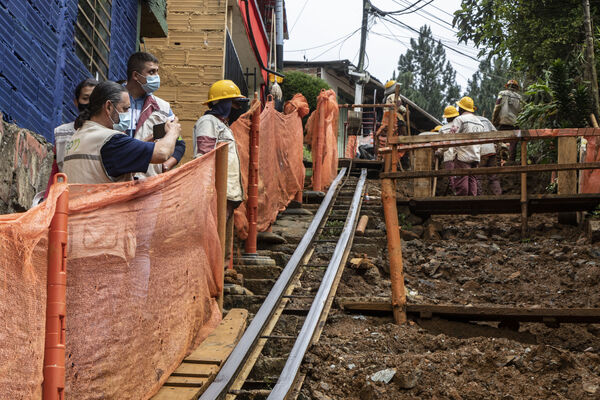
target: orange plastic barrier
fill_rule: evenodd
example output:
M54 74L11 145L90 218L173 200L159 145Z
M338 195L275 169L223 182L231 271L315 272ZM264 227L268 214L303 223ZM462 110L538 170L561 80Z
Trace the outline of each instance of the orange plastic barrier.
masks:
M305 170L303 163L303 142L302 119L308 112L308 105L303 95L297 93L285 106L283 114L275 110L273 101L268 101L260 115L259 144L258 214L257 227L258 232L266 231L275 220L279 212L283 210L295 197L298 192L302 192L304 184ZM247 194L248 182L250 118L253 108L238 119L231 127L235 138L240 160L243 185ZM238 236L242 239L246 239L248 234L248 224L245 203L235 210L235 225ZM259 107L260 103L256 102L254 107Z
M583 178L582 193L600 193L600 170L582 170ZM587 144L585 162L600 162L600 137L596 136L587 136Z
M95 398L134 399L148 398L156 392L185 356L199 344L219 323L221 316L216 299L221 292L222 273L222 253L217 230L217 196L215 188L215 151L169 172L143 181L95 185L69 185L69 230L67 275L66 380L65 398L78 400ZM47 233L57 197L65 187L58 184L51 189L49 200L24 214L0 217L0 310L3 322L0 326L0 397L19 399L41 398L46 292Z
M322 89L317 99L317 108L311 115L308 120L306 125L307 129L307 134L305 138L305 142L311 144L313 166L312 185L313 189L318 191L326 189L331 183L337 174L338 162L337 142L338 134L338 122L339 110L335 92L331 89L327 90Z
M53 186L47 201L26 213L5 215L0 216L0 314L2 322L0 328L0 398L13 399L40 399L42 395L43 367L45 334L48 229L55 212L57 198L68 188L66 184L60 183Z

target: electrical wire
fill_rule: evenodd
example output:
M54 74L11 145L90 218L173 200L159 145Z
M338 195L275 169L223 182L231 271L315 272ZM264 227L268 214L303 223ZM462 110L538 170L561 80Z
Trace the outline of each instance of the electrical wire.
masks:
M289 50L284 50L287 52L302 52L315 49L321 48L336 42L342 41L343 40L359 31L362 28L359 28L354 31L348 34L329 42L316 46L308 48L303 49Z
M290 30L290 34L291 34L293 30L300 18L303 12L307 5L310 0L306 0L296 19L293 24Z

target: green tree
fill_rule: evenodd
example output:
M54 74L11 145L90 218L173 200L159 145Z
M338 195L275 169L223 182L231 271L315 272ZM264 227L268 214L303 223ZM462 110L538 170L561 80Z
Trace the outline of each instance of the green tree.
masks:
M460 9L455 12L454 24L458 31L459 42L472 41L481 51L480 55L488 54L490 56L508 57L512 60L514 69L525 72L530 80L535 80L556 59L561 58L566 61L580 56L585 35L581 0L517 0L509 1L487 0L462 0ZM591 1L592 18L596 24L600 22L600 4Z
M456 102L460 96L460 88L456 83L456 72L446 57L445 50L441 42L434 39L430 28L426 25L421 27L418 39L410 39L411 48L399 58L397 81L399 82L402 94L409 98L431 114L438 117L442 115L445 106Z
M317 98L322 88L323 89L330 89L329 85L322 79L299 71L291 71L285 73L285 77L282 83L282 89L284 102L290 100L295 94L300 93L304 95L307 100L311 111L316 110Z
M494 58L484 60L480 62L478 70L468 81L466 90L464 95L472 97L478 109L478 113L485 116L490 119L492 115L497 95L499 91L503 89L507 81L513 77L510 71L510 64L507 59L499 57L492 57Z

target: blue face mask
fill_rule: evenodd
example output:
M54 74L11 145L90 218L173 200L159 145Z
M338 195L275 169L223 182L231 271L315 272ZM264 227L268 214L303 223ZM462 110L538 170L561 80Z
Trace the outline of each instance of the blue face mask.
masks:
M111 115L110 119L113 123L113 129L119 131L124 132L129 128L131 120L131 113L132 112L129 111L125 112L118 112L119 120L116 124Z
M149 75L145 77L147 82L145 84L141 84L141 85L145 92L149 94L154 92L160 88L160 77L157 73L156 75Z

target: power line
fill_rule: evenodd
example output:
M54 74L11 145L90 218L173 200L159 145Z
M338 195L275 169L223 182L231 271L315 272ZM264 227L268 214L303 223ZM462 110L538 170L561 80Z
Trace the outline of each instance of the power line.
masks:
M292 32L295 26L299 20L303 12L307 5L310 0L306 0L296 19L290 30L290 34Z
M316 46L308 48L303 49L289 50L284 50L287 52L302 52L319 48L324 47L330 44L343 40L359 31L361 29L359 28L354 31L348 34L329 42Z
M424 0L418 0L414 3L409 5L405 8L403 10L389 11L384 11L372 4L370 0L368 0L369 5L376 11L376 13L383 16L388 15L402 15L414 12L417 10L407 11L411 8L417 5L423 1ZM430 0L429 3L432 3L430 2L434 0Z

